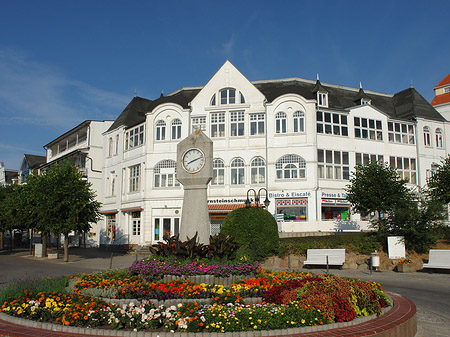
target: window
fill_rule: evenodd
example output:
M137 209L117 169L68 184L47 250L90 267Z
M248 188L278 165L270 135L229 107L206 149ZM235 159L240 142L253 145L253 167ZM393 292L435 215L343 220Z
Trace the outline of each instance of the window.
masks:
M250 135L264 135L265 123L265 114L261 113L262 114L251 114L250 117Z
M111 136L108 140L108 157L111 157L113 152L113 140Z
M230 123L231 136L243 136L244 134L244 111L239 111L237 112L230 112Z
M220 103L221 105L234 104L236 103L236 90L232 88L225 88L227 89L222 89L220 92Z
M348 152L335 151L331 150L322 150L318 149L318 175L320 179L348 180L350 175L349 166L349 157Z
M182 124L181 120L177 119L174 119L172 122L172 140L180 139L181 137L181 128Z
M245 99L244 95L240 92L239 91L240 98L240 102L241 104L245 104Z
M321 219L323 220L346 221L350 220L350 205L348 201L343 199L322 199L321 212Z
M305 127L304 112L302 111L296 111L293 115L294 128L294 132L296 133L305 131Z
M367 104L369 105L371 104L371 100L368 98L361 98L361 105Z
M261 157L257 157L251 161L251 184L264 184L265 182L265 162L263 158Z
M399 175L402 179L408 179L409 183L414 184L416 184L416 176L417 172L416 163L416 159L412 158L406 158L390 156L390 165L391 167L396 169Z
M379 161L377 162L383 163L384 159L383 155L379 155L363 153L355 153L355 164L358 165L366 165L372 162Z
M116 226L116 214L110 214L106 215L106 224L107 228L106 229L107 237L113 241L115 240Z
M110 176L108 177L108 181L109 187L107 192L107 196L115 196L116 194L116 179L117 177L114 171L112 171L111 173L110 171Z
M140 163L139 165L131 166L129 169L129 192L138 192L140 187L140 175L141 177Z
M388 136L389 142L396 143L411 144L415 144L414 127L412 124L408 124L395 122L388 122Z
M212 185L224 185L224 178L225 166L223 160L219 159L214 159L213 162L213 178L211 182Z
M119 134L116 135L115 151L115 155L117 155L119 150Z
M321 92L317 92L317 102L318 106L323 107L328 107L328 93Z
M347 116L335 113L331 113L327 112L317 111L316 117L317 123L317 133L321 133L337 135L348 136Z
M234 185L243 185L245 182L244 165L244 161L240 158L235 158L231 163L231 184Z
M287 117L286 113L282 112L278 112L275 116L276 122L276 133L278 134L287 132L286 128L287 124Z
M439 148L443 148L443 134L441 129L439 128L435 130L436 143L436 147Z
M225 115L224 111L219 113L211 113L211 137L224 137L225 135Z
M450 93L450 87L445 87L444 89L444 93Z
M383 140L382 133L382 124L381 120L368 119L366 118L354 117L354 125L355 137L358 138L376 140Z
M141 211L131 212L132 224L132 235L137 236L141 235Z
M291 154L290 155L286 155L279 159L276 163L276 171L277 179L297 179L306 177L306 161L301 157L297 155Z
M439 165L435 163L432 163L431 166L431 168L426 170L426 176L427 180L431 178L438 170L439 169Z
M200 116L202 117L193 117L191 120L192 128L192 132L197 131L195 130L200 130L204 132L206 132L206 117L204 116Z
M159 241L164 239L168 239L169 237L178 235L180 228L180 218L176 217L170 218L166 217L162 218L156 217L158 218L154 218L154 233L153 235L154 241Z
M160 141L165 140L165 136L166 124L163 120L158 120L156 123L156 140Z
M131 149L144 144L144 125L143 125L133 128L128 131L127 131L125 136L126 138L125 149Z
M216 94L215 94L211 97L210 104L211 106L215 106L216 104Z
M176 162L172 160L163 160L156 165L154 169L154 188L176 187L181 185L176 179Z
M423 129L424 141L424 145L429 147L430 145L431 147L431 133L429 127L425 126Z
M277 215L281 215L284 221L307 221L307 205L308 203L307 198L300 198L298 199L276 199L275 204L275 210Z

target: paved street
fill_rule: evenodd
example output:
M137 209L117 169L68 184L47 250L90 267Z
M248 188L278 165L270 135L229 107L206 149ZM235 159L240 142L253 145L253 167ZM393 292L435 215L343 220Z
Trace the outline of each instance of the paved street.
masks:
M406 273L399 273L387 271L369 273L369 271L331 269L330 273L337 275L357 278L365 280L370 280L380 283L384 289L391 291L410 298L417 305L418 331L416 337L450 337L450 323L448 319L450 315L450 273L430 273L426 272ZM16 279L31 278L64 275L86 272L92 272L110 269L111 263L113 269L129 267L136 258L134 254L120 254L115 252L111 260L111 251L96 249L90 249L72 248L70 252L69 263L63 263L61 257L57 260L47 259L40 259L29 256L27 251L17 251L11 254L6 252L0 253L0 287ZM325 273L326 269L312 269L311 272L320 273ZM140 252L137 258L144 258L144 253Z

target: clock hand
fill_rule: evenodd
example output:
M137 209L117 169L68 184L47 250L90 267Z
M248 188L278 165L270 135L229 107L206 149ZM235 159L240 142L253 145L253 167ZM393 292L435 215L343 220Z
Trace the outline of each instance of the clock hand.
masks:
M200 157L198 157L194 159L187 163L188 165L202 158Z

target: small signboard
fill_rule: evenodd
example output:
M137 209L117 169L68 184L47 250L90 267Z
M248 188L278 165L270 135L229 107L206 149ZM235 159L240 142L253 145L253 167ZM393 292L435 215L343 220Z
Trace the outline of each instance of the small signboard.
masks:
M388 248L388 257L391 259L402 259L406 257L405 245L403 240L404 236L390 236L387 238Z

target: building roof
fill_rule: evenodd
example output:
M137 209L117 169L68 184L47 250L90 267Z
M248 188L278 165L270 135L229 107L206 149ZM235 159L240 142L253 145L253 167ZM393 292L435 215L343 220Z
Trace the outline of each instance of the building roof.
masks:
M433 89L436 89L443 86L450 85L450 72L446 77L437 84Z
M409 88L393 95L325 83L298 78L259 81L251 82L266 98L269 103L281 96L287 94L298 94L306 99L315 100L317 91L328 93L328 105L330 109L342 110L358 106L362 97L370 99L372 105L393 119L410 120L419 117L440 121L445 121L444 117L438 112L413 88ZM145 114L151 111L159 105L166 103L175 103L186 109L189 108L189 104L202 88L198 87L195 88L182 88L166 96L162 96L154 101L138 97L134 97L122 113L111 126L108 131L113 130L121 126L128 128L145 121Z
M24 154L24 160L26 160L28 164L28 168L31 169L35 169L40 167L41 165L46 163L46 156L33 155L29 154Z
M12 184L13 180L18 178L18 171L16 170L5 170L5 180L6 184Z
M450 103L450 92L448 93L447 93L435 96L432 101L431 104L433 106L442 105L440 104Z

